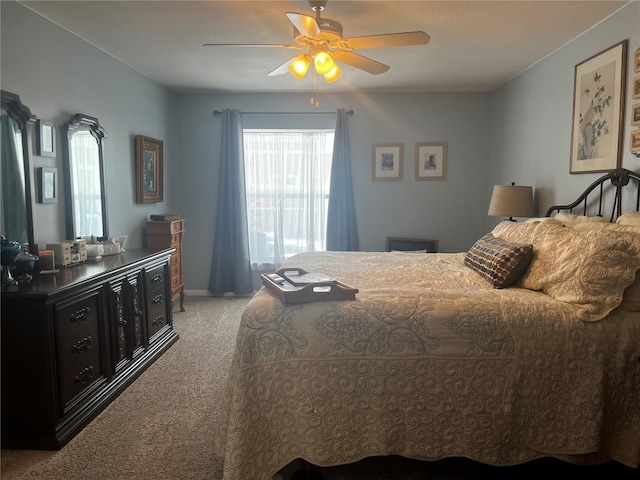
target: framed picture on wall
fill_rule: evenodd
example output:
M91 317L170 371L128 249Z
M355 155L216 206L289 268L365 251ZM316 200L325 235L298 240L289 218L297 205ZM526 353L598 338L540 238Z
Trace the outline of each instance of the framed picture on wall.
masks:
M137 203L151 203L163 201L163 141L143 136L136 136L136 170L137 174L136 195L136 199Z
M640 97L640 76L633 79L632 98L636 99Z
M630 137L630 151L633 152L640 152L640 130L636 130L631 132Z
M372 178L374 181L395 180L402 180L402 167L403 143L395 143L393 144L381 144L373 145L373 169Z
M446 150L447 144L442 142L436 143L420 143L416 144L415 180L442 180L446 179Z
M617 168L621 165L624 132L623 123L624 119L626 64L628 40L624 40L575 66L574 81L570 168L570 174L608 171Z
M631 125L636 126L640 126L640 103L637 103L632 106L631 123Z
M639 48L635 51L634 58L634 72L638 73L639 71L640 73L640 48Z
M56 157L55 144L55 127L53 121L37 120L37 128L36 132L37 142L37 153L39 156L52 157Z
M57 181L58 183L57 175L58 177L57 168L53 167L40 167L38 173L38 201L41 203L57 203L58 199L57 190L58 192Z

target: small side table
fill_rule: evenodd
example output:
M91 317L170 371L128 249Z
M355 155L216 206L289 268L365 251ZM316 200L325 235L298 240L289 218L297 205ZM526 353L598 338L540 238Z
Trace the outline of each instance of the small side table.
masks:
M432 239L401 237L386 237L386 244L385 251L389 252L394 251L423 251L426 253L438 253L438 240Z

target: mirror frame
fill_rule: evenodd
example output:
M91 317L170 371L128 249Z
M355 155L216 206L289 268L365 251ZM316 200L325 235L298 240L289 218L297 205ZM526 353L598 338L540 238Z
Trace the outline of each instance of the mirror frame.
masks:
M108 224L106 194L106 186L104 170L103 140L107 135L97 118L76 112L64 126L63 139L63 152L66 184L65 195L66 206L65 211L67 239L76 239L73 202L73 186L71 180L71 159L70 148L71 136L77 131L83 129L87 129L95 139L98 147L101 196L102 220L103 233L99 239L104 239L108 238Z
M36 119L35 115L32 114L29 108L22 104L19 95L0 89L1 109L5 110L12 119L16 121L22 132L22 144L25 180L25 194L27 229L27 234L29 247L29 251L33 254L38 254L35 239L33 219L33 194L34 190L32 182L31 167L32 163L31 150L32 139L31 135L32 126Z

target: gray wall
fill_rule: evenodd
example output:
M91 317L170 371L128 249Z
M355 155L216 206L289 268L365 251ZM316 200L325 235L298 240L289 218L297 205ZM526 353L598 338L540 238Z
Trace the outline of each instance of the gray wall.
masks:
M486 215L492 184L512 182L534 185L539 215L552 203L567 203L599 174L569 175L569 151L574 65L627 37L629 41L629 59L640 45L640 4L635 2L492 93L425 93L313 94L321 101L320 110L353 109L356 114L348 119L358 225L362 250L382 250L387 235L439 238L442 252L463 251L499 220ZM207 290L215 221L220 124L220 118L212 116L213 109L236 108L245 111L310 111L309 94L174 94L92 46L16 3L1 1L1 56L0 87L17 94L39 119L53 120L58 128L57 146L60 151L59 127L76 111L98 117L109 135L105 143L110 233L130 235L130 247L143 246L144 221L149 214L173 210L187 219L184 256L186 289L199 292ZM136 205L135 201L134 136L147 135L165 141L165 202L157 204ZM448 143L447 181L414 182L415 143L441 140ZM372 144L404 143L404 177L402 181L372 182ZM64 236L64 196L56 205L35 205L36 242L43 243L59 240ZM335 116L246 116L245 126L281 126L311 122L332 127ZM638 171L640 160L628 153L632 72L629 68L626 117L624 166ZM34 156L34 167L56 166L63 172L60 152L55 160Z
M347 117L358 228L362 250L384 250L386 236L413 236L439 239L441 251L450 252L465 250L484 232L487 203L475 201L487 196L485 179L488 161L488 126L489 94L339 94L325 95L316 91L313 98L320 98L320 111L333 111L337 108L354 109L354 115ZM181 160L181 170L178 178L183 194L179 209L187 222L184 263L189 289L204 290L208 283L216 207L217 176L221 119L212 115L213 110L236 108L248 112L313 111L307 94L194 94L180 96L178 113ZM447 181L414 181L415 143L447 141ZM403 181L372 181L372 144L403 143ZM244 127L265 126L275 128L310 122L309 116L269 115L243 115ZM318 125L334 127L335 115L312 117Z
M100 50L13 1L1 1L1 58L0 85L2 89L18 94L23 102L38 119L53 121L56 126L56 158L33 156L34 176L38 167L58 167L61 193L64 186L60 137L61 127L75 112L97 117L109 136L104 141L109 227L110 235L129 235L128 246L142 246L145 220L150 213L169 210L175 190L165 179L165 203L140 205L135 203L135 135L143 135L164 140L165 154L165 175L169 176L173 169L177 154L172 125L172 113L175 109L176 99L172 93ZM40 245L65 239L64 195L60 194L58 204L35 204L34 213L35 241ZM34 150L35 155L35 131L34 127Z
M569 174L571 131L573 100L574 66L625 39L629 40L628 48L626 110L624 124L623 167L636 171L640 170L640 160L629 151L631 125L631 106L639 101L631 98L632 79L640 74L633 72L633 56L636 49L640 48L640 2L636 1L582 35L496 91L492 100L491 142L490 149L488 186L514 181L533 185L539 214L543 216L550 205L570 203L593 181L603 173ZM495 223L495 219L488 218L488 227Z

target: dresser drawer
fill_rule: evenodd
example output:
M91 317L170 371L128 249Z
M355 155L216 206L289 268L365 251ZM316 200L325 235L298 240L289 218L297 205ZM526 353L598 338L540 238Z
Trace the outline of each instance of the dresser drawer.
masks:
M101 363L100 346L100 331L99 320L101 316L101 299L99 290L74 300L67 304L57 306L56 311L58 339L59 371L61 404L65 413L71 408L79 396L97 382L105 379Z
M164 291L165 287L167 283L165 265L161 265L150 269L145 272L145 284L147 292L150 294L157 291Z
M150 343L152 343L155 335L167 325L169 320L168 313L168 307L172 303L163 290L162 292L156 292L148 296L147 303L147 325Z

